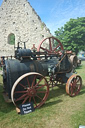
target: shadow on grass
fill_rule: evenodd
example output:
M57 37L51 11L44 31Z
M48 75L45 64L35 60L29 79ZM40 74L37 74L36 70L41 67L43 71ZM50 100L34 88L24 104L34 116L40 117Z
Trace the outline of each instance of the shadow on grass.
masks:
M52 88L49 92L49 98L47 99L51 98L49 99L56 97L58 97L66 93L65 89L65 85L57 85L57 87L54 87L52 91Z
M49 95L47 99L46 105L45 103L41 108L43 107L44 108L55 105L55 104L59 104L59 103L63 102L62 97L59 96L63 96L61 95L66 94L65 87L65 85L58 85L55 87L52 88L54 89L50 88ZM61 97L60 98L60 99L57 98ZM50 100L51 98L51 102Z
M54 101L46 103L47 104L43 107L53 106L51 105L57 104L61 102L63 102L62 97L60 98L62 99L58 99L57 97L62 96L60 95L66 94L67 95L65 88L65 85L59 85L58 88L54 89L56 90L51 90L49 93L49 95L47 101L48 101L53 98L56 98L56 100L57 101ZM78 95L76 96L84 95L85 93L85 86L83 85ZM66 95L64 95L64 96L65 96ZM70 95L68 95L68 96L69 96Z
M6 103L4 99L2 94L3 90L3 88L1 84L0 85L0 113L8 113L11 111L13 111L15 107L12 103ZM0 115L1 117L1 114ZM3 115L4 114L2 114L2 115Z
M58 97L64 94L66 94L65 87L64 85L59 85L59 86L52 88L54 89L51 88L49 92L49 95L47 99L48 102L42 107L46 107L54 105L59 103L63 101L62 99L58 99ZM49 100L52 99L54 100L50 102ZM56 101L55 99L56 97Z
M41 108L44 107L44 108L47 107L57 104L61 102L63 102L63 100L59 99L60 100L56 99L56 101L49 102L43 105Z
M50 88L49 95L47 99L47 103L42 106L41 108L44 107L44 108L47 107L57 104L63 102L62 97L60 98L62 99L58 99L58 97L63 96L61 95L66 94L65 87L65 85L58 85L58 86L53 88L53 91L52 88ZM11 103L6 103L3 97L2 92L3 88L0 83L0 113L9 113L10 112L14 110L15 108L15 106ZM83 95L85 92L85 86L82 86L82 88L80 92L77 96ZM53 101L50 101L51 98ZM2 115L0 114L1 117L3 114ZM56 101L55 99L56 97Z
M83 69L83 66L81 65L79 66L77 66L76 69Z
M53 100L52 102L49 102L44 105L44 107L52 106L52 105L62 102L62 100L58 99L57 98L58 97L61 95L65 94L65 86L61 85L57 87L52 88L54 89L50 88L49 95L47 101L51 100L49 99L56 98L56 100L55 102L54 99ZM15 109L15 105L14 107L13 103L6 103L4 99L2 94L3 90L3 87L1 83L0 84L0 113L4 113L8 113L14 110ZM1 114L0 115L1 117ZM2 115L3 115L4 114L2 114Z
M82 87L78 95L76 96L79 96L85 94L85 86L83 84Z

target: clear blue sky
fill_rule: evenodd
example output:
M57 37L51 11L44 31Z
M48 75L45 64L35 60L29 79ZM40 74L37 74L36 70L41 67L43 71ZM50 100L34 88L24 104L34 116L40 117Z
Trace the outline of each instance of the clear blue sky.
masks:
M28 0L33 8L34 8L37 13L40 17L41 19L46 25L50 30L53 35L54 32L55 31L62 26L68 21L71 19L69 18L85 17L85 0ZM1 4L3 0L0 0L0 6Z

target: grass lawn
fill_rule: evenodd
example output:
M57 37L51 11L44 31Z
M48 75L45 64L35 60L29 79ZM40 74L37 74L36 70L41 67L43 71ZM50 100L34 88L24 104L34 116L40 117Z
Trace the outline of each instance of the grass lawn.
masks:
M37 109L33 112L29 114L24 115L22 116L17 114L15 108L15 106L11 103L9 104L4 101L2 94L2 85L3 85L2 81L2 77L0 75L0 128L78 128L80 124L81 125L85 125L85 61L83 62L82 62L81 66L76 69L77 73L82 77L83 85L81 91L78 96L74 97L70 97L66 94L65 87L66 86L62 86L64 85L57 87L53 88L53 91L51 88L50 91L49 96L45 104L39 109Z

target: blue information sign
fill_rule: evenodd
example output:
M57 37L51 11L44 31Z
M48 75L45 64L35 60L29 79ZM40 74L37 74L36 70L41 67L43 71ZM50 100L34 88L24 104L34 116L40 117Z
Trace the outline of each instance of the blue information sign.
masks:
M34 107L32 101L31 103L23 104L22 104L19 106L21 115L27 114L34 111Z

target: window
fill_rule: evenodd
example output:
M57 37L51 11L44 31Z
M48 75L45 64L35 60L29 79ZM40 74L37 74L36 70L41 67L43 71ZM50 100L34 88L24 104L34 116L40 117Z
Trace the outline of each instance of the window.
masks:
M9 33L8 40L8 44L13 45L15 44L15 36L12 32L10 35Z

